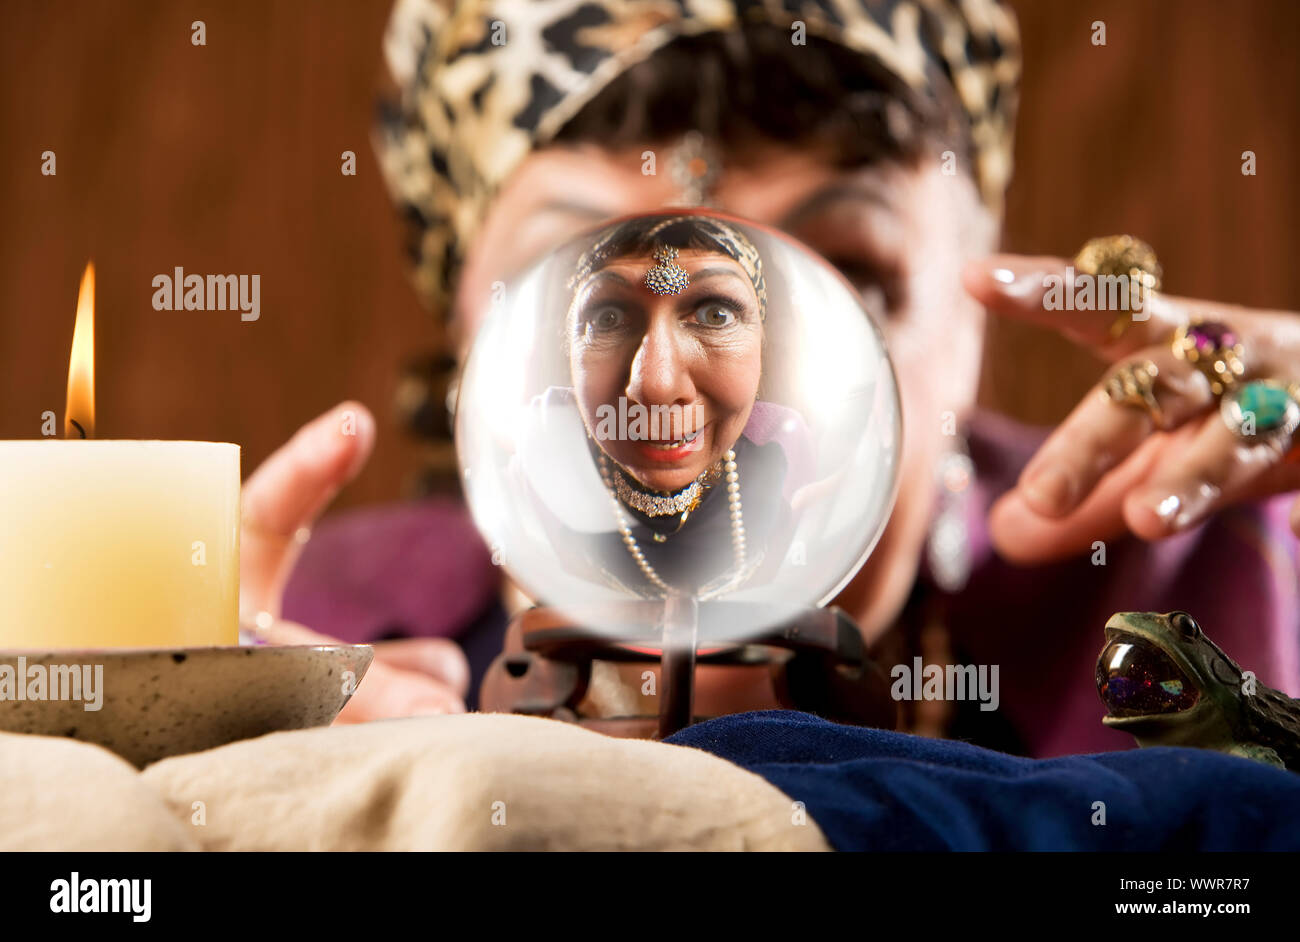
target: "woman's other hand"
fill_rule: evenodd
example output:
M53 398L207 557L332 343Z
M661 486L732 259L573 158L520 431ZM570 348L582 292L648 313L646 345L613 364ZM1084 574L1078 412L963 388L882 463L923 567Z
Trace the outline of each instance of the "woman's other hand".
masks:
M338 641L279 618L284 589L312 524L341 488L358 473L373 449L376 423L368 410L358 402L345 402L305 425L244 482L242 498L240 574L240 619L254 626L262 638L278 644L334 644ZM337 721L341 723L432 713L463 712L470 671L464 655L454 643L440 638L376 643L374 663Z
M469 667L464 654L454 642L438 638L420 638L375 643L373 661L353 696L335 720L336 724L364 723L374 720L424 715L462 713L466 711L464 700L469 681ZM341 642L293 622L277 618L269 619L264 616L257 629L258 636L274 644L331 645Z
M1245 371L1236 384L1271 378L1287 384L1300 379L1300 314L1250 309L1156 293L1116 339L1110 331L1118 315L1115 310L1056 310L1047 308L1048 276L1064 279L1068 262L1060 258L999 255L969 264L962 276L968 291L994 314L1052 328L1118 366L1149 361L1158 368L1153 394L1160 411L1160 426L1147 410L1111 401L1103 389L1109 371L1044 443L1023 471L1015 488L997 501L990 514L991 537L1002 556L1020 563L1044 562L1086 552L1094 544L1130 532L1145 540L1157 540L1185 530L1230 504L1300 489L1300 462L1294 461L1289 437L1241 439L1223 422L1209 381L1195 365L1173 354L1173 332L1194 318L1228 325L1240 340ZM1291 527L1300 534L1300 506L1292 508Z

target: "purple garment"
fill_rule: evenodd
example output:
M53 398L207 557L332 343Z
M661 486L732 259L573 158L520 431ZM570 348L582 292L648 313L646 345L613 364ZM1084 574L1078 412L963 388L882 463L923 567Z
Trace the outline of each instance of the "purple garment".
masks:
M317 525L285 590L284 616L316 630L351 643L365 643L391 636L430 637L456 637L495 602L500 575L460 499L443 498L357 510L330 516Z
M799 411L770 401L757 400L743 431L745 437L760 446L775 442L781 447L787 461L787 469L783 486L783 498L788 504L797 490L815 480L814 449L810 430Z
M1020 472L1050 430L1027 427L994 413L977 413L968 425L968 443L976 471L970 506L972 576L965 590L950 599L952 638L971 663L1000 665L1001 709L1023 739L1031 756L1044 757L1132 748L1132 736L1102 726L1104 710L1095 688L1094 666L1104 644L1103 627L1112 614L1123 611L1188 611L1226 652L1265 683L1294 696L1300 695L1300 568L1297 564L1297 540L1289 529L1288 510L1294 494L1231 508L1188 532L1152 545L1131 537L1106 542L1105 566L1092 564L1092 553L1046 566L1022 568L1002 560L992 549L985 520L995 499L1013 487Z

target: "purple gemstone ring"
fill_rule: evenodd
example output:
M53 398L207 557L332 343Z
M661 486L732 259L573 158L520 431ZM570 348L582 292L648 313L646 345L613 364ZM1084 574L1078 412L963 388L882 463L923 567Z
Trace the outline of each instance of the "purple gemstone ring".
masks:
M1175 356L1192 364L1206 377L1214 396L1221 397L1244 374L1243 347L1236 332L1227 325L1216 321L1195 319L1177 329L1172 342L1172 349Z

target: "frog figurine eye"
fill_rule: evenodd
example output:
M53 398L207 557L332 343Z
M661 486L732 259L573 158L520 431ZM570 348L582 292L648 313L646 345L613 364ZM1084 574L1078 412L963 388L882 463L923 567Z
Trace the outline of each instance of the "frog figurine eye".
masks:
M1182 712L1196 705L1200 691L1183 670L1155 644L1130 636L1119 636L1110 641L1100 655L1096 670L1096 680L1099 694L1113 717L1129 717Z
M1171 614L1170 619L1172 627L1183 639L1188 641L1195 640L1201 633L1200 626L1189 613L1178 611Z

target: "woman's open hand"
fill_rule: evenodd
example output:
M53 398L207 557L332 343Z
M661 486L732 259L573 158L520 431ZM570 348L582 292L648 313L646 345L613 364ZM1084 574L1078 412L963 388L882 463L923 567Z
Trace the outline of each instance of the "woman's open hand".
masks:
M1045 442L1021 474L1017 486L994 505L990 515L991 538L1002 556L1021 563L1043 562L1087 551L1095 540L1107 540L1128 531L1150 541L1181 532L1229 504L1300 489L1300 463L1290 457L1291 435L1241 438L1223 421L1210 382L1196 366L1173 353L1174 331L1194 318L1228 325L1241 343L1244 372L1236 384L1272 378L1285 385L1300 379L1300 315L1289 312L1251 310L1231 305L1154 294L1116 339L1110 330L1118 315L1115 310L1049 310L1046 304L1048 275L1064 279L1068 262L1060 258L999 255L969 265L963 275L966 288L992 313L1051 328L1120 367L1149 361L1157 367L1152 395L1159 410L1159 425L1149 410L1111 401L1104 389L1107 374ZM1292 508L1291 525L1300 534L1300 502Z
M240 569L240 619L255 626L259 636L278 644L334 644L339 642L279 617L284 589L312 524L341 488L359 472L373 449L376 423L367 409L357 402L345 402L305 425L243 483ZM375 643L375 658L360 687L339 716L340 723L433 713L463 712L469 677L468 663L458 646L444 639L413 639Z

